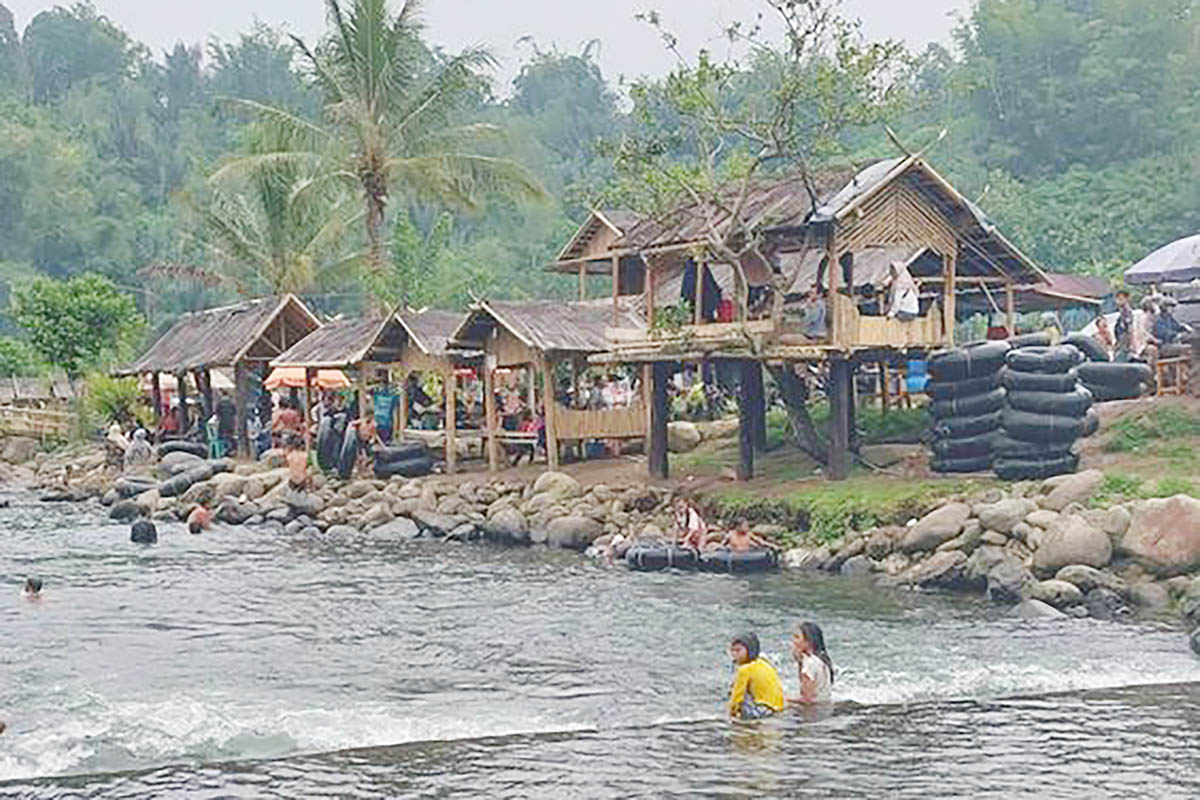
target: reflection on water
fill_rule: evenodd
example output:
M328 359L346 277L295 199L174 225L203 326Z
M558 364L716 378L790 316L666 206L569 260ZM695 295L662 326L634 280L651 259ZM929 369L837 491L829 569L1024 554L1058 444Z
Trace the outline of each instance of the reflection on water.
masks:
M11 727L0 739L0 797L295 797L496 796L500 797L829 796L1197 796L1200 752L1186 735L1200 723L1199 668L1178 631L1156 626L1075 621L1029 625L970 599L869 591L856 582L795 574L749 577L631 573L586 563L570 554L457 545L311 541L236 528L190 537L181 526L165 526L157 548L129 545L126 527L107 525L96 509L39 506L21 498L0 512L0 567L12 601L0 600L0 715ZM796 669L787 658L791 625L809 617L822 623L837 669L833 715L797 710L756 725L732 724L721 717L729 679L726 638L734 631L755 628L791 695L797 692ZM46 578L45 601L37 606L19 601L20 584L29 572Z

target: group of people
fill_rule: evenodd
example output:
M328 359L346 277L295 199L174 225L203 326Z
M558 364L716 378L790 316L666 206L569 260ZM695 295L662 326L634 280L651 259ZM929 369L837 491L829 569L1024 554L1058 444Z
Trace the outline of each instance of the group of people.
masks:
M707 552L722 548L737 552L744 552L755 548L766 549L778 549L775 544L752 532L746 519L740 520L731 531L713 533L693 503L680 499L675 504L675 517L677 532L676 545L700 552Z
M1110 326L1108 318L1102 315L1097 318L1095 338L1116 362L1142 361L1153 366L1165 350L1185 344L1193 333L1191 327L1175 318L1178 301L1170 296L1151 295L1142 299L1139 310L1134 310L1129 292L1122 290L1116 293L1117 313L1115 323Z
M815 622L802 622L794 631L791 641L791 654L797 666L800 692L796 698L786 699L778 672L762 655L759 639L754 632L739 634L732 638L729 649L735 672L728 703L728 710L731 717L742 720L762 719L783 711L787 702L802 705L831 704L834 673L832 660L827 651L822 630Z

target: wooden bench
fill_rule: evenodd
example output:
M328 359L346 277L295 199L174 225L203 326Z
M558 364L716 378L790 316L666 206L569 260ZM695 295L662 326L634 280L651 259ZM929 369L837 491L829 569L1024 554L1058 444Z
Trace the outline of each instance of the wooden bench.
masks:
M1181 395L1186 392L1191 361L1190 356L1178 356L1159 359L1156 364L1157 396L1170 395ZM1172 380L1167 380L1168 372Z

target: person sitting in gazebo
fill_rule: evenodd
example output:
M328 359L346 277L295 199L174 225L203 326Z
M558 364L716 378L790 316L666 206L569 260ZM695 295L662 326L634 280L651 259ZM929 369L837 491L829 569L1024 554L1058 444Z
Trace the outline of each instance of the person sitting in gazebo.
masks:
M1154 326L1154 334L1160 345L1164 347L1181 343L1183 339L1190 337L1192 333L1191 327L1181 322L1174 317L1174 311L1179 302L1173 297L1167 296L1162 299L1160 312Z

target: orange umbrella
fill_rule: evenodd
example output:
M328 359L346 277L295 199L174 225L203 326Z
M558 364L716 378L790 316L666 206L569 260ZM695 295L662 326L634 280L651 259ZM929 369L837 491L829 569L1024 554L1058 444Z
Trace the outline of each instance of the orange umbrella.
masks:
M303 388L305 384L305 369L300 367L280 367L274 369L264 382L264 386L269 390L275 390L281 388ZM319 388L328 390L349 388L351 383L342 371L334 369L322 369L315 372L313 385Z

